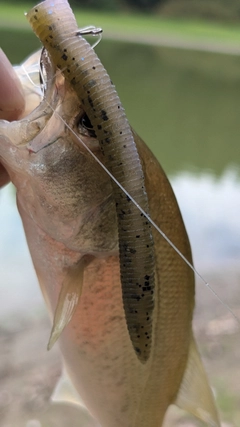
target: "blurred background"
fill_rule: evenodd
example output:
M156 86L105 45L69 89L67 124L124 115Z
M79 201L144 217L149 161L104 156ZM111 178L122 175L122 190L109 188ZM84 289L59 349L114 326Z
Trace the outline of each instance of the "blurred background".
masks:
M131 124L154 152L170 179L180 205L192 246L195 266L223 301L240 317L240 173L240 145L240 0L82 0L70 2L76 14L80 28L91 24L103 28L103 39L95 49L115 84ZM8 185L0 194L0 427L48 427L79 426L79 409L62 404L48 404L55 383L60 374L60 357L56 347L48 354L46 350L50 326L38 287L15 204L14 189ZM240 427L240 330L236 320L197 277L196 307L194 325L199 347L215 393L223 427ZM19 63L33 51L41 47L28 25L24 15L35 3L0 2L0 35L1 47L15 65ZM197 422L182 413L173 411L169 423L173 426L200 426ZM82 427L93 426L83 413L81 423Z

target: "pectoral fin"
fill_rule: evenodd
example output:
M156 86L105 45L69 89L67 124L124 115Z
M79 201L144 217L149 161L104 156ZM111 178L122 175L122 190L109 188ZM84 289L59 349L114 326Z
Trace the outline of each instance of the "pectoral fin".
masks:
M50 350L61 334L63 330L67 325L70 321L74 313L78 303L82 290L83 283L84 263L84 258L82 258L77 266L72 267L63 283L58 299L57 305L54 316L53 325L49 341L47 348Z
M175 404L182 409L192 414L204 422L210 427L220 427L220 423L216 408L215 406L213 394L208 383L207 377L198 352L194 339L193 338L190 347L189 356L184 376L182 382Z

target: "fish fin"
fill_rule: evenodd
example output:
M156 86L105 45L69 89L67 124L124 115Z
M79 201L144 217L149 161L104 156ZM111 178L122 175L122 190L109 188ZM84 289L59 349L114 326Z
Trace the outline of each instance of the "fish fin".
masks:
M208 380L194 339L193 337L190 345L188 361L185 372L175 404L180 408L192 414L204 422L210 427L220 427L220 423L216 408L212 391L208 383Z
M81 407L87 410L87 408L74 387L65 369L64 368L62 374L57 383L51 397L51 401L53 402L60 403L64 403L62 402L73 404Z
M79 299L81 295L83 283L84 263L84 258L82 258L77 266L72 267L68 273L66 279L63 283L58 299L57 305L55 310L53 324L50 337L47 348L49 351L53 346L56 341L57 341L63 330L71 320L77 306Z

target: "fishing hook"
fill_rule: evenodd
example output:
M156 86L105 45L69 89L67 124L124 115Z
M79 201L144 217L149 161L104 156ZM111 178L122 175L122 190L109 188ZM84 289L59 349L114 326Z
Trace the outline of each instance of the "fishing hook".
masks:
M102 38L103 29L99 27L92 26L89 26L82 28L77 31L76 34L78 36L83 36L90 35L94 37L98 37L97 41L92 45L92 48L95 48L100 42Z

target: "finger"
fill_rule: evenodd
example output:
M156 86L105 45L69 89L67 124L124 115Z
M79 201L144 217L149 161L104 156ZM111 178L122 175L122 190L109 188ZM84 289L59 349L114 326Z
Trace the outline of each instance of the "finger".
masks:
M19 80L11 64L6 56L0 48L0 119L4 119L10 121L16 120L24 110L25 103L23 91Z

